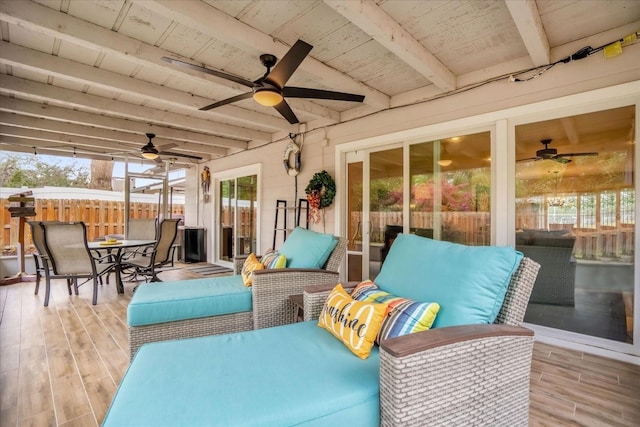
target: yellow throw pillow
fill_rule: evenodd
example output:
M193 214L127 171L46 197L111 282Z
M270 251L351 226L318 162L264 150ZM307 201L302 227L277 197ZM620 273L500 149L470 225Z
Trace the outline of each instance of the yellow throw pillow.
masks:
M252 272L258 270L264 269L264 265L258 260L254 253L251 253L245 261L241 270L241 273L243 280L244 285L248 287L252 285Z
M320 315L318 326L323 327L341 341L355 354L362 359L366 359L370 353L386 312L387 305L355 301L343 288L339 283L331 292L326 300Z

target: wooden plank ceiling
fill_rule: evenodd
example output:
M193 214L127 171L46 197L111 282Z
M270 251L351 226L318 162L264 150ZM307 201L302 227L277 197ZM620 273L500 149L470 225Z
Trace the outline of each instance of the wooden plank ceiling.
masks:
M238 83L165 62L161 57L171 57L254 81L266 72L258 57L266 52L281 58L299 38L314 46L286 85L360 94L365 96L364 103L300 99L286 100L307 130L334 124L390 108L419 102L484 80L552 62L567 54L566 47L586 40L592 45L609 42L612 34L628 32L640 21L640 2L635 0L599 1L561 0L415 0L288 0L1 0L0 5L0 140L3 150L102 158L138 157L147 132L157 134L153 144L174 153L200 156L205 161L278 140L301 128L291 124L273 108L260 106L251 98L202 112L198 108L249 91ZM178 165L198 160L166 155Z

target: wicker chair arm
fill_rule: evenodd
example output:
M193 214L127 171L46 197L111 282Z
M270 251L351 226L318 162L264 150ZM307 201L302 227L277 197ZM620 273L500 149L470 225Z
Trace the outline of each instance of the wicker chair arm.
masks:
M337 272L315 269L305 269L288 268L284 269L262 270L253 272L252 292L254 328L258 329L292 323L294 319L294 305L289 299L289 295L301 294L305 286L315 284L331 282L336 283L339 277Z
M305 321L314 320L318 319L322 308L330 292L339 282L328 282L316 285L305 286L303 294L304 296L304 306L303 308ZM351 282L343 283L343 288L350 293L359 282Z
M413 354L439 347L458 343L463 341L472 340L477 340L499 336L510 335L517 336L521 335L526 336L533 336L533 331L522 327L494 324L489 325L469 325L439 328L382 341L381 347L392 356L397 358L409 356Z
M238 256L235 256L233 260L234 274L240 274L242 269L242 267L245 261L248 257L248 255L242 255Z
M521 327L505 325L470 325L436 329L383 341L380 348L380 389L381 425L421 426L426 425L497 425L528 426L530 367L534 340L532 331Z

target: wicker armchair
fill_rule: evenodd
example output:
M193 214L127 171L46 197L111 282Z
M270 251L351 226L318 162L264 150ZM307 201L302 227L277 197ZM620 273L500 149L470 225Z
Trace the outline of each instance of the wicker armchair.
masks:
M528 426L530 370L533 346L533 332L519 326L523 320L530 294L540 265L525 257L511 280L505 300L494 325L470 325L435 329L382 341L380 348L380 398L381 426L481 425ZM327 296L335 284L308 286L304 290L304 320L316 320ZM355 282L344 289L355 286Z
M338 243L322 269L309 269L291 268L254 271L252 288L253 298L253 319L254 329L258 329L292 323L294 319L294 304L289 300L289 295L301 294L305 286L319 284L335 282L339 280L338 270L346 253L346 239L339 238ZM234 267L236 274L239 274L246 256L234 258Z

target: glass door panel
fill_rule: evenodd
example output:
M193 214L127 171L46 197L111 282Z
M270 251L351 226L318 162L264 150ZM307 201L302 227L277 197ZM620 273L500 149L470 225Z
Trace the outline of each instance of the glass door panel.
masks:
M363 162L360 161L347 164L347 188L349 189L347 198L347 234L348 238L347 255L347 276L349 281L359 281L364 277L363 266L363 189Z
M256 251L257 227L257 175L249 175L220 181L220 216L219 221L220 227L219 234L220 238L219 245L219 261L232 261L235 256L249 254Z
M633 343L633 308L637 286L634 282L634 245L636 222L635 153L634 134L635 105L516 126L516 248L542 265L536 281L525 318L526 322L618 342Z
M219 201L220 205L219 232L219 259L223 261L232 261L235 252L234 247L234 229L236 205L236 184L235 179L225 180L220 182Z
M490 187L491 179L490 156L490 131L479 133L459 136L416 144L410 146L410 200L409 204L410 220L410 232L419 235L440 240L471 245L490 245Z
M377 275L393 241L398 232L402 232L403 222L403 147L370 153L369 158L369 243L369 279L373 280Z
M235 255L247 255L256 251L257 221L257 175L253 175L242 177L237 179L238 198L237 207L237 232L234 238L237 242Z

